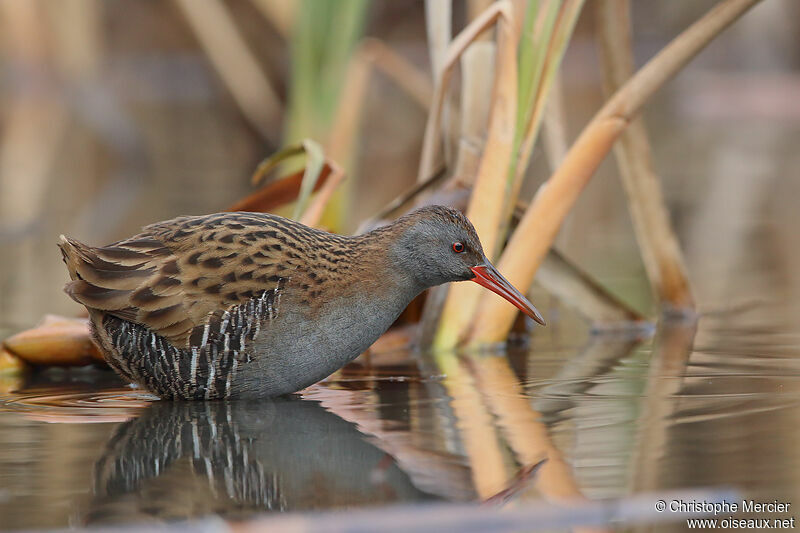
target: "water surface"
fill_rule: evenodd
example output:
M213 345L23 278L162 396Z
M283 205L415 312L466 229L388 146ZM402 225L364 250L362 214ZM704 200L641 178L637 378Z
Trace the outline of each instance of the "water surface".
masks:
M236 520L266 513L350 508L440 501L475 502L489 498L518 481L520 472L546 458L540 469L514 489L511 501L619 498L650 491L699 487L734 487L749 497L798 503L800 390L799 336L781 324L764 326L763 313L786 314L786 308L765 306L753 312L722 313L701 318L698 324L663 325L653 338L593 337L555 328L536 332L529 345L502 353L420 356L405 352L386 353L359 360L325 382L291 398L261 402L166 403L124 385L111 372L94 369L51 371L13 383L6 380L0 422L0 524L9 529L159 522L216 515Z

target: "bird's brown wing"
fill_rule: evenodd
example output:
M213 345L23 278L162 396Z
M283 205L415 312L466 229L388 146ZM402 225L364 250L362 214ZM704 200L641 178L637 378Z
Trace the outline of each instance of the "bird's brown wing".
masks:
M71 297L88 308L101 311L144 326L167 339L177 347L185 347L194 328L207 322L212 314L246 302L278 287L295 270L297 256L287 245L287 227L274 216L245 213L227 213L197 217L183 217L145 227L140 234L108 246L94 248L63 236L59 244L72 279L64 289Z

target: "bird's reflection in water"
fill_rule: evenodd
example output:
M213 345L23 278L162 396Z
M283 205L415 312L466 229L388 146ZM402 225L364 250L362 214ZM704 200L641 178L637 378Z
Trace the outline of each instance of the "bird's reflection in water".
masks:
M366 441L354 425L325 410L317 402L295 399L283 399L269 402L230 403L216 402L156 402L139 417L123 424L113 435L95 466L94 497L81 522L88 524L184 519L214 514L235 518L268 511L302 510L415 501L432 497L414 487L407 475L396 466L392 457Z

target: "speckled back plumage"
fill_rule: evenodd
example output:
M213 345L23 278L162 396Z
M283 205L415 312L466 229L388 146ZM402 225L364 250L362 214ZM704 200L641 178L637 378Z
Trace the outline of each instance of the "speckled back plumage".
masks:
M292 310L312 321L319 308L358 281L360 290L380 292L386 287L385 270L378 268L394 238L405 229L430 218L461 228L480 246L471 224L463 215L451 209L435 206L417 211L384 228L353 238L323 232L278 216L254 213L222 213L204 216L182 217L146 226L140 234L104 247L91 247L62 236L60 246L72 280L64 288L71 297L89 309L94 334L110 365L127 379L141 384L163 397L192 399L229 398L239 370L256 356L257 339L281 316L284 291L290 290ZM412 286L397 297L405 299L425 287ZM397 313L394 305L386 313Z
M148 226L140 234L104 247L90 248L76 241L64 238L61 245L70 272L78 274L66 289L71 296L84 305L145 326L179 346L186 345L191 333L211 312L247 302L295 275L305 275L311 299L315 296L312 286L324 282L324 277L303 268L309 258L335 275L340 269L340 259L349 253L347 238L312 229L278 216L252 213L221 213L207 216L182 217Z

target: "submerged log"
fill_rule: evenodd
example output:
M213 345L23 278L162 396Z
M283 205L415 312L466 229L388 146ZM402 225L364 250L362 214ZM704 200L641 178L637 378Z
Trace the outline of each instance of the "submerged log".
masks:
M88 319L77 319L47 314L38 326L21 332L6 339L3 343L6 350L15 356L32 365L65 366L82 366L94 363L104 363L103 357L91 337Z

